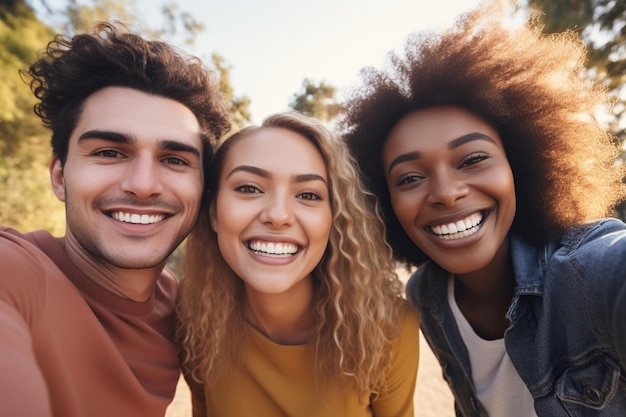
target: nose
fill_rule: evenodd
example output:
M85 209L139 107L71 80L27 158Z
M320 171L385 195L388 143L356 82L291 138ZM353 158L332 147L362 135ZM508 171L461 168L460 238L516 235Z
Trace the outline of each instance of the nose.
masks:
M450 169L439 169L429 178L429 188L428 200L430 204L446 206L447 207L452 206L459 200L464 198L469 193L469 187L462 177Z
M285 193L275 192L268 195L265 201L265 206L260 214L260 220L262 223L275 228L281 228L293 224L294 220L293 208L290 200Z
M160 176L160 172L158 166L158 162L151 157L146 155L136 156L130 163L121 184L122 190L127 193L132 194L138 199L143 200L150 198L163 192L163 185Z

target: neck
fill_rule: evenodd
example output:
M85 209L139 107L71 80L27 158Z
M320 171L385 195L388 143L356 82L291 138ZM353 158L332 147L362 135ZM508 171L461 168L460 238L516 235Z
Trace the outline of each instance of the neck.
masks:
M311 283L309 283L296 294L292 292L285 294L265 294L261 295L253 292L246 288L246 317L249 323L268 338L276 343L286 345L300 345L308 342L313 323L312 298L312 290Z
M456 279L458 290L462 290L466 296L477 299L493 299L512 298L515 283L509 243L507 238L503 243L489 264L484 268L480 270L465 274L457 274Z
M89 255L74 242L66 237L57 239L72 262L79 269L90 279L103 288L114 294L127 299L138 302L145 302L151 297L154 291L154 286L163 269L165 262L157 267L146 269L127 269L116 267L108 263L99 262Z
M459 308L478 335L489 340L502 338L509 325L506 315L514 295L515 282L508 242L507 240L502 246L490 264L483 270L469 274L463 274L455 277L455 299Z

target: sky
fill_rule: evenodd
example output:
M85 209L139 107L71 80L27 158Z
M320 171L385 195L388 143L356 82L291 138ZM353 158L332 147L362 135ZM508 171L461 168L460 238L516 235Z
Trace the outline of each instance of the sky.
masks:
M271 114L287 110L290 99L299 91L305 77L317 83L323 81L337 87L339 100L349 90L360 85L360 69L369 66L379 68L384 65L388 52L392 50L401 51L405 40L413 32L450 25L459 14L475 6L479 0L317 0L313 1L291 0L135 0L138 13L154 28L161 23L160 10L162 4L176 2L180 10L190 12L196 20L203 23L206 29L198 38L194 47L179 45L184 50L208 61L213 53L221 55L231 67L231 82L235 96L248 96L251 102L252 123L257 124ZM53 0L49 4L59 3Z
M287 0L178 0L179 9L192 12L194 17L205 24L207 30L199 38L193 53L205 59L218 52L231 66L231 82L236 96L247 95L251 101L252 122L258 124L268 115L287 110L290 99L299 91L305 77L317 82L324 81L338 88L340 99L344 92L359 85L359 71L366 66L381 67L389 50L401 50L407 37L412 32L451 24L456 16L477 4L477 0L319 0L311 1ZM155 0L141 0L147 4Z

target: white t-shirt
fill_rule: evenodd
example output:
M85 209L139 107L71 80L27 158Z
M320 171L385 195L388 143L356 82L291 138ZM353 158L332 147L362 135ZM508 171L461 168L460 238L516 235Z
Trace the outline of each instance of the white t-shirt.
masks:
M448 282L448 301L463 340L468 351L472 373L472 377L478 399L486 409L490 417L538 417L533 407L534 401L528 389L515 369L505 349L504 339L486 340L476 334L467 320L458 307L454 295L454 278L452 275Z

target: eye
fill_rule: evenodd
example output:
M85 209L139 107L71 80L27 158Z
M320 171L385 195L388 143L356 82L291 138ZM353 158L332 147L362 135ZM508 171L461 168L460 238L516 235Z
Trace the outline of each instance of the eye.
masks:
M480 163L481 162L491 157L488 154L484 153L476 153L474 154L468 155L467 157L462 160L460 166L459 164L459 168L470 167Z
M189 165L186 161L180 158L176 157L169 157L162 160L167 164L179 166L185 166Z
M420 181L424 179L424 177L416 174L405 174L400 177L396 183L396 185L400 186L415 183Z
M316 201L317 200L322 200L322 196L320 194L313 192L304 192L297 195L297 198L304 200Z
M249 184L243 184L236 187L235 186L235 191L237 191L244 194L258 194L262 192L259 188L253 185Z
M109 149L104 149L93 153L96 157L97 156L108 158L121 158L125 156L121 153L115 150Z

